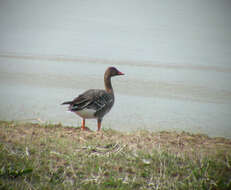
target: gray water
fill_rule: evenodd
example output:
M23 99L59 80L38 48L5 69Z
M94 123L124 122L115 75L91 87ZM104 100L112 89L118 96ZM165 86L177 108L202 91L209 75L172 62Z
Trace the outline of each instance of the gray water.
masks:
M112 80L116 98L115 105L109 114L104 118L103 127L126 131L141 129L146 129L154 131L168 130L187 131L197 133L203 133L213 136L222 136L231 138L231 48L230 1L199 1L137 1L104 1L30 1L2 0L0 4L0 90L0 119L26 121L38 121L56 123L60 122L69 125L80 125L81 119L72 113L66 111L66 107L60 106L61 102L72 99L85 90L92 88L104 88L103 81L103 75L106 68L112 65L124 72L126 76L116 77ZM87 124L91 129L96 130L96 120L88 120Z

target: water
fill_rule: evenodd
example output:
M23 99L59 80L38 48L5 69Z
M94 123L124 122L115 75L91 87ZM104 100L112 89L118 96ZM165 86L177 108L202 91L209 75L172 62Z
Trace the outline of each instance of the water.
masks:
M39 120L55 123L59 122L69 125L80 125L82 120L73 114L66 111L66 107L59 104L64 101L71 100L80 93L90 88L103 88L103 73L107 67L113 65L126 74L126 76L116 77L112 80L116 98L115 105L109 114L104 118L103 127L126 131L141 129L146 129L154 131L167 130L183 130L198 133L203 133L213 136L222 136L231 138L231 45L230 28L229 19L231 15L228 6L231 4L227 1L203 1L168 2L138 1L118 1L114 2L104 1L97 2L79 1L69 1L70 5L61 1L28 1L24 0L20 2L10 0L1 2L0 11L0 21L1 25L0 38L0 119L15 120ZM96 120L88 120L87 124L91 129L96 130Z

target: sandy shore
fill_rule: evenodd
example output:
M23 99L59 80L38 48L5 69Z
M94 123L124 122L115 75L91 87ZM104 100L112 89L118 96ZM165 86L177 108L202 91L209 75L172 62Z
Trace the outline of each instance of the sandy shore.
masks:
M157 67L153 66L149 67L136 64L132 66L126 63L116 66L126 74L124 77L113 78L113 84L116 96L116 102L114 107L110 113L105 118L103 122L103 127L117 129L123 131L141 129L146 129L155 131L164 130L182 130L203 133L213 136L220 136L231 137L230 127L231 119L231 92L227 81L230 77L229 71L223 72L216 72L212 70L196 69L184 69ZM45 60L28 57L3 57L0 58L1 65L0 74L1 100L0 115L1 119L12 120L22 120L39 119L44 122L50 122L54 123L61 122L68 125L80 125L81 121L78 117L71 113L67 112L65 107L59 105L61 102L72 99L85 90L89 88L104 88L102 77L105 69L111 62L98 63L78 62L62 62L65 60ZM86 123L93 129L96 127L96 121L90 120ZM117 126L127 126L125 129Z

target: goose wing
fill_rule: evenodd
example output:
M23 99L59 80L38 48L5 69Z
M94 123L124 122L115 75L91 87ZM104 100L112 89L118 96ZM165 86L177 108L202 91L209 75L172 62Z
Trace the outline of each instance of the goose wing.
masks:
M69 110L74 112L85 109L92 109L96 111L95 114L96 116L97 114L98 113L104 112L106 113L109 108L109 111L114 102L114 99L113 94L110 94L105 91L106 90L91 89L81 94L71 102L70 103Z

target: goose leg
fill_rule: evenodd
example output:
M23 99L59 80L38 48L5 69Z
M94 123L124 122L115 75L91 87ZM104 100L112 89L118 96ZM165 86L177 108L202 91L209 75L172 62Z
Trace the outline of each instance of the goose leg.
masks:
M85 119L83 119L82 122L81 130L85 130Z
M102 119L98 119L97 121L98 127L98 131L100 131Z

